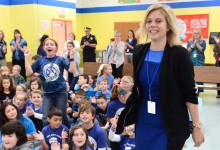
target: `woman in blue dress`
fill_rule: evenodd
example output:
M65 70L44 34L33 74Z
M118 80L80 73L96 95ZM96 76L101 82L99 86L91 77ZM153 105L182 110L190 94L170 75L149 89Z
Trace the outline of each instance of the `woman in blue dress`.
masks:
M140 150L144 148L147 150L182 150L184 143L190 134L189 127L189 117L187 111L190 110L194 128L193 131L192 136L196 146L200 146L204 141L204 137L198 113L198 101L195 88L193 64L186 49L179 45L178 33L175 15L169 6L160 4L155 4L149 7L145 15L142 27L143 39L149 40L152 42L136 46L133 55L134 81L134 85L130 84L122 84L121 87L127 90L132 90L132 94L127 100L125 109L122 112L118 121L118 128L123 129L122 127L136 123L136 149Z

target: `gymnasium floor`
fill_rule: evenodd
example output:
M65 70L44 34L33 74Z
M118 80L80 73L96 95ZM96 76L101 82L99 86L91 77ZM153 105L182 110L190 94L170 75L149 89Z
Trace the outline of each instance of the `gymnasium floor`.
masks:
M201 99L202 97L203 103L203 107L200 116L201 120L203 124L203 129L205 136L205 140L206 140L201 147L198 148L194 147L194 145L193 141L191 137L187 140L186 145L188 147L183 148L183 150L220 150L220 107L220 99L218 98L217 100L216 95L217 92L213 90L206 90L205 92L200 94Z

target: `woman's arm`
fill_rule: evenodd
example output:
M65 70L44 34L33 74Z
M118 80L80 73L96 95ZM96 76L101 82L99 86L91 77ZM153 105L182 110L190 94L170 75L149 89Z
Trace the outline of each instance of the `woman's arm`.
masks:
M123 42L119 42L121 43L117 44L117 49L116 47L117 51L118 56L119 55L123 55L124 53L125 43Z
M196 46L200 52L204 52L205 48L206 50L206 44L204 39L203 42L201 44L197 43L196 43L195 47Z
M3 48L2 49L4 54L8 53L7 52L7 44L3 45Z
M23 49L22 46L21 48L19 44L18 47L22 52L26 52L24 51L27 50L27 46L23 46Z
M188 102L188 104L187 102L188 106L192 120L193 126L194 126L193 128L192 137L194 141L196 147L200 146L201 144L205 142L205 140L202 130L202 125L199 119L198 106L199 105L195 104Z

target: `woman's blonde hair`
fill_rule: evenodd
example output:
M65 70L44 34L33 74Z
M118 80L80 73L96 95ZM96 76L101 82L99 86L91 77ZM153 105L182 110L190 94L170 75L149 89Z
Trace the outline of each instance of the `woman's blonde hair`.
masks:
M172 46L179 45L180 43L178 34L179 34L176 17L173 12L171 8L167 5L161 4L154 4L147 9L144 19L142 23L141 29L144 42L147 42L149 40L147 34L146 27L147 19L150 13L156 10L160 10L160 11L164 16L166 20L167 26L167 27L169 30L167 33L167 40L168 44L172 47Z
M192 35L192 40L194 41L195 40L194 35L195 31L199 32L200 33L200 37L199 40L203 40L201 29L197 28L195 28Z

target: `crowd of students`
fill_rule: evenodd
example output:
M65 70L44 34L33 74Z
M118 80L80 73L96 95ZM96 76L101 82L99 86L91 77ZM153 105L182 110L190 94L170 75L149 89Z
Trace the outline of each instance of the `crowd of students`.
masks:
M190 58L186 49L179 45L174 14L169 6L160 4L155 4L148 8L142 25L142 29L145 40L151 39L151 43L141 44L135 48L133 60L131 54L134 48L129 42L133 41L135 44L133 31L129 31L129 40L125 43L121 41L121 31L115 31L114 39L109 46L108 64L104 64L99 67L97 81L93 75L81 74L79 68L80 56L78 52L79 43L76 43L74 34L70 34L71 38L65 45L65 57L57 56L58 46L57 42L53 39L48 37L43 37L42 42L39 48L45 52L43 58L37 55L32 57L32 64L30 61L30 51L27 47L27 42L23 40L19 30L14 30L14 40L10 43L13 54L13 62L12 75L9 68L1 61L0 75L1 79L0 100L0 149L42 149L47 150L51 149L56 150L60 149L67 150L105 150L109 148L113 150L128 150L141 149L145 147L152 149L164 150L181 149L190 134L190 124L187 110L189 110L191 118L191 124L193 129L192 135L196 148L205 142L205 140L202 129L202 124L199 118L198 109L198 98L196 93L192 60ZM83 37L80 45L84 52L89 47L94 49L97 43L95 36L90 35L91 28L85 28L86 36ZM134 70L134 82L132 77L128 76L122 76L124 58L125 51L127 61L132 59ZM4 56L0 58L2 61L7 51L6 44L3 40L4 34L0 29L1 54ZM187 50L196 51L196 46L201 52L202 48L196 39ZM84 62L90 61L94 61L94 58L90 58L88 51L84 53ZM26 72L30 79L26 81ZM195 54L192 57L197 58ZM93 39L93 43L89 42Z
M30 57L30 50L26 49L24 52L26 71L31 80L25 81L21 74L21 67L18 65L14 65L11 73L10 69L6 66L1 66L0 71L1 80L0 101L1 105L0 110L1 124L0 122L1 140L0 142L5 149L11 148L42 149L96 149L103 150L108 148L117 149L135 149L134 137L134 126L130 126L126 128L124 133L118 133L116 123L118 118L126 103L126 101L131 92L123 89L120 85L120 80L127 79L132 85L133 81L132 77L124 76L122 79L116 78L112 75L112 67L108 64L104 64L100 66L97 81L93 75L79 74L77 84L72 84L73 77L67 75L75 73L77 66L74 57L76 53L75 47L73 42L68 42L67 45L68 52L67 57L56 56L57 48L57 44L55 40L48 38L44 42L44 49L47 55L43 57L32 57L33 60L32 65L29 61ZM22 131L14 130L10 132L4 132L5 126L19 126L20 122L24 126L26 139L19 143L20 137L17 133ZM19 140L13 143L5 137L10 137L13 133Z

